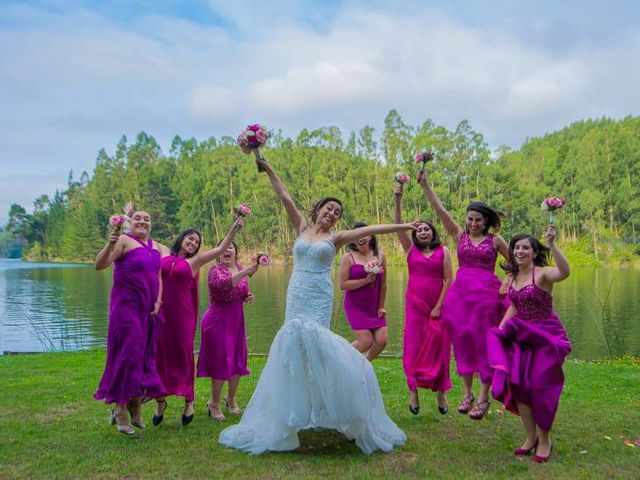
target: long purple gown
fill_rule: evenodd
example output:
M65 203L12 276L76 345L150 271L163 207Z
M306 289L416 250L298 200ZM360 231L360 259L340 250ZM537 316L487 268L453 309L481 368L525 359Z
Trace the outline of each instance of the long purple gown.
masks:
M405 304L405 317L403 359L403 365L409 390L414 392L418 387L438 391L446 391L451 388L450 373L450 360L451 342L440 318L430 318L431 311L437 302L443 286L443 267L444 251L442 247L436 248L428 259L422 251L413 245L407 256L409 275Z
M143 402L164 395L164 389L156 369L155 356L157 318L151 314L157 298L159 286L160 253L153 248L153 241L149 238L146 244L134 236L127 234L142 246L132 250L114 262L113 281L110 300L109 319L107 335L107 353L105 369L94 398L110 403L125 404L134 397L142 397Z
M217 264L211 267L208 277L209 297L209 305L201 321L201 342L197 368L197 377L210 377L216 380L230 381L233 376L246 376L250 373L247 367L247 350L244 320L244 309L243 304L249 293L248 281L246 277L240 280L236 285L232 286L232 272L222 264Z
M503 403L506 409L518 415L517 402L530 406L536 423L543 430L550 430L557 410L564 382L562 366L565 358L571 351L571 345L564 328L552 306L552 295L535 285L535 268L532 272L532 283L517 290L510 286L508 297L517 311L516 315L505 322L502 328L493 328L489 330L487 340L490 366L494 369L492 388L492 396Z
M161 268L163 284L163 301L161 313L161 320L158 326L158 340L156 356L157 368L167 394L185 397L185 401L194 401L195 364L194 355L194 341L198 310L198 274L193 275L191 267L185 258L180 256L166 256L161 259Z
M457 246L457 254L459 267L455 279L444 300L442 310L442 318L452 341L458 376L471 375L478 372L483 383L490 383L493 373L487 362L486 337L488 329L498 325L505 307L499 296L500 281L494 272L497 252L494 246L494 236L490 234L477 245L473 245L468 234L464 231Z
M377 275L373 285L365 285L357 289L345 291L344 298L344 306L345 314L352 330L372 330L386 326L386 321L384 317L379 317L378 314L381 286L381 275ZM366 278L368 274L365 270L364 265L358 264L350 253L353 262L350 267L349 276L349 280Z

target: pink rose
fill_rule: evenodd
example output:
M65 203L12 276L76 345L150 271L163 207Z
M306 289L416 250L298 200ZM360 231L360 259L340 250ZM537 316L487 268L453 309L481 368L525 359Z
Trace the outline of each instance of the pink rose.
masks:
M112 215L109 220L110 225L113 227L121 227L127 222L128 218L124 215Z

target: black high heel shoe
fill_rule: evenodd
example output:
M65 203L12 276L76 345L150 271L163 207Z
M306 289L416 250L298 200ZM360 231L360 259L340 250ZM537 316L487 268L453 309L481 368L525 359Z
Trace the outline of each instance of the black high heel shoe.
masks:
M166 399L157 403L163 403L164 407L161 415L156 415L154 411L154 413L152 418L152 422L153 426L157 426L161 424L164 418L164 414L168 406Z
M183 426L186 426L192 422L194 417L194 413L190 414L192 415L187 416L183 413L181 420Z

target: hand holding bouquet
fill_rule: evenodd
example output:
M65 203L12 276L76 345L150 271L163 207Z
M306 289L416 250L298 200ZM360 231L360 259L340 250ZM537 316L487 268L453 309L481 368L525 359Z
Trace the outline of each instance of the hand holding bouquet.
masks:
M545 198L541 204L542 211L549 211L550 217L550 224L554 224L554 212L564 207L566 203L565 200L558 197L549 197Z
M110 236L111 250L113 250L118 237L122 234L124 226L131 220L125 215L120 214L116 214L111 216L109 220L110 228ZM115 237L115 241L112 241L112 236Z
M384 270L381 263L377 260L373 260L368 262L364 265L364 269L367 274L377 275L382 274ZM370 288L373 288L375 281L370 284Z
M252 257L252 260L257 263L255 264L258 266L268 266L271 262L271 260L267 252L258 252L257 254Z
M253 152L257 160L261 160L263 158L259 149L265 145L268 139L269 134L265 127L259 124L253 124L248 126L238 137L237 142L241 149L246 154ZM264 168L258 165L258 171L264 171Z
M426 164L426 162L434 160L434 156L432 152L429 150L425 150L421 152L420 152L415 155L414 159L416 163L422 163L422 165L420 169L420 173L424 173Z

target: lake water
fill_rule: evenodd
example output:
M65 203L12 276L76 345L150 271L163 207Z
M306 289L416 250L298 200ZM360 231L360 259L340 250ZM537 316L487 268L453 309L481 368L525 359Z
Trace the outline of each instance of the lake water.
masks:
M111 283L111 269L97 273L93 266L62 264L26 263L16 260L0 259L0 352L62 351L105 347L106 341L108 302ZM568 279L554 287L555 308L567 329L574 348L572 357L582 359L598 359L625 354L640 355L640 270L580 269L575 268ZM286 289L291 267L272 266L262 269L249 281L256 298L255 304L245 307L248 346L251 353L267 353L272 340L284 319ZM404 294L406 282L406 269L390 266L388 274L388 293L387 306L390 341L384 354L401 355ZM354 337L342 311L342 293L336 289L332 330L350 340ZM206 275L202 270L200 310L202 314L207 304Z

